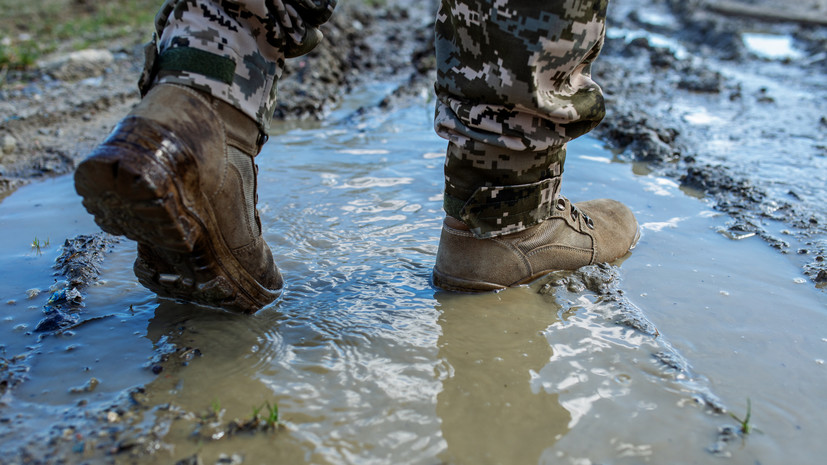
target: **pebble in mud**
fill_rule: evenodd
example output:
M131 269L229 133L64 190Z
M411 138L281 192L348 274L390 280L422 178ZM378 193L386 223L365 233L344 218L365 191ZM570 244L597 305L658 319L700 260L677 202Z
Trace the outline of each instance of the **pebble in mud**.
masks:
M731 452L727 450L727 445L739 437L737 430L735 427L727 425L719 428L716 442L708 448L708 451L714 455L720 457L727 458L732 456Z
M240 455L236 454L231 455L221 454L218 459L217 464L224 465L238 465L244 462Z
M677 85L679 89L687 90L693 92L717 93L721 92L723 85L723 78L720 73L707 70L701 70L695 73L688 74L681 78Z
M178 461L175 465L203 465L203 462L199 455L194 455L189 457L188 457Z
M10 154L14 152L17 146L17 140L13 136L9 135L4 135L2 139L2 150L3 154Z
M69 392L73 394L88 393L94 391L100 383L99 379L92 377L87 383L82 386L69 389Z

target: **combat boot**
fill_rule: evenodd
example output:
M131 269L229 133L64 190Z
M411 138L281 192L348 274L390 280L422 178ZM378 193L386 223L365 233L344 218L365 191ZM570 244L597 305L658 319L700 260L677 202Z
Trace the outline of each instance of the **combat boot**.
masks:
M262 236L261 224L256 207L256 167L254 160L265 139L254 121L229 104L192 88L170 84L159 84L150 90L137 107L120 122L109 136L75 171L75 185L84 205L102 229L112 234L123 235L138 242L138 257L133 268L141 284L160 295L243 312L254 312L277 298L283 285L282 277Z
M634 245L639 237L639 229L633 213L622 203L606 199L593 200L574 204L560 195L554 205L551 216L542 222L519 232L483 239L476 238L461 221L447 216L444 222L433 274L434 284L441 289L469 292L493 291L530 282L551 271L574 270L586 265L613 261L625 255Z

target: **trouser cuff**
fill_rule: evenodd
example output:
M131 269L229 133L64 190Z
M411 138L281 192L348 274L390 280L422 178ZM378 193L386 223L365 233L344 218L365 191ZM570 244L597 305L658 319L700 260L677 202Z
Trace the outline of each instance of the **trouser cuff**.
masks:
M444 208L447 214L464 222L478 238L487 238L521 231L539 223L551 216L554 202L559 195L562 171L565 157L565 146L551 148L540 152L514 151L477 142L470 141L462 147L450 142L446 158Z
M464 222L475 236L482 239L518 232L540 223L551 216L554 200L559 196L560 186L560 177L525 185L486 187L480 187L466 202L447 195L444 201L445 209L447 214Z

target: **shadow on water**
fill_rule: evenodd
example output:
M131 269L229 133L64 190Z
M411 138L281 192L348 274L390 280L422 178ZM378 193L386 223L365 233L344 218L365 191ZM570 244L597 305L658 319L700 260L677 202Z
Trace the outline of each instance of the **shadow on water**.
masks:
M282 300L250 317L157 299L138 285L131 273L135 245L124 240L106 257L100 282L88 288L82 318L103 317L66 334L43 337L33 333L54 278L50 267L58 246L33 256L28 243L37 233L56 239L94 230L66 177L22 188L0 204L3 225L1 294L0 323L4 377L16 382L0 392L0 452L9 457L46 456L54 451L68 462L103 462L120 457L142 463L169 463L197 455L206 464L235 455L245 463L704 463L716 456L730 456L733 463L808 463L827 452L818 440L822 420L812 413L824 411L825 295L800 282L798 266L757 239L732 240L715 232L727 221L672 182L618 162L593 138L571 143L563 191L574 200L608 196L629 203L644 228L640 245L621 267L593 267L578 273L554 274L529 286L481 296L436 292L429 283L441 222L441 173L445 143L432 134L430 106L423 100L409 107L313 128L295 128L274 138L257 160L263 228L287 282ZM721 435L718 428L736 423L721 411L726 407L743 415L747 397L752 401L754 422L764 433L743 438ZM265 405L279 405L280 427L249 432L231 428ZM27 299L27 288L43 291Z

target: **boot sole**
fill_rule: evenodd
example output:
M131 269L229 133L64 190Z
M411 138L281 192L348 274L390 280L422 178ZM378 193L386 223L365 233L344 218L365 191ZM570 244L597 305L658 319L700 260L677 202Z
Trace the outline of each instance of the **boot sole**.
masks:
M166 151L151 143L121 140L102 144L75 172L75 189L83 198L83 205L104 231L138 241L139 255L133 268L140 283L160 296L180 299L236 311L255 312L279 297L281 289L267 289L246 272L221 238L215 217L204 194L197 188L187 190L184 184L198 186L197 168L192 160L184 160L190 169L182 169L180 155L177 161ZM177 172L185 173L186 181L176 176Z

